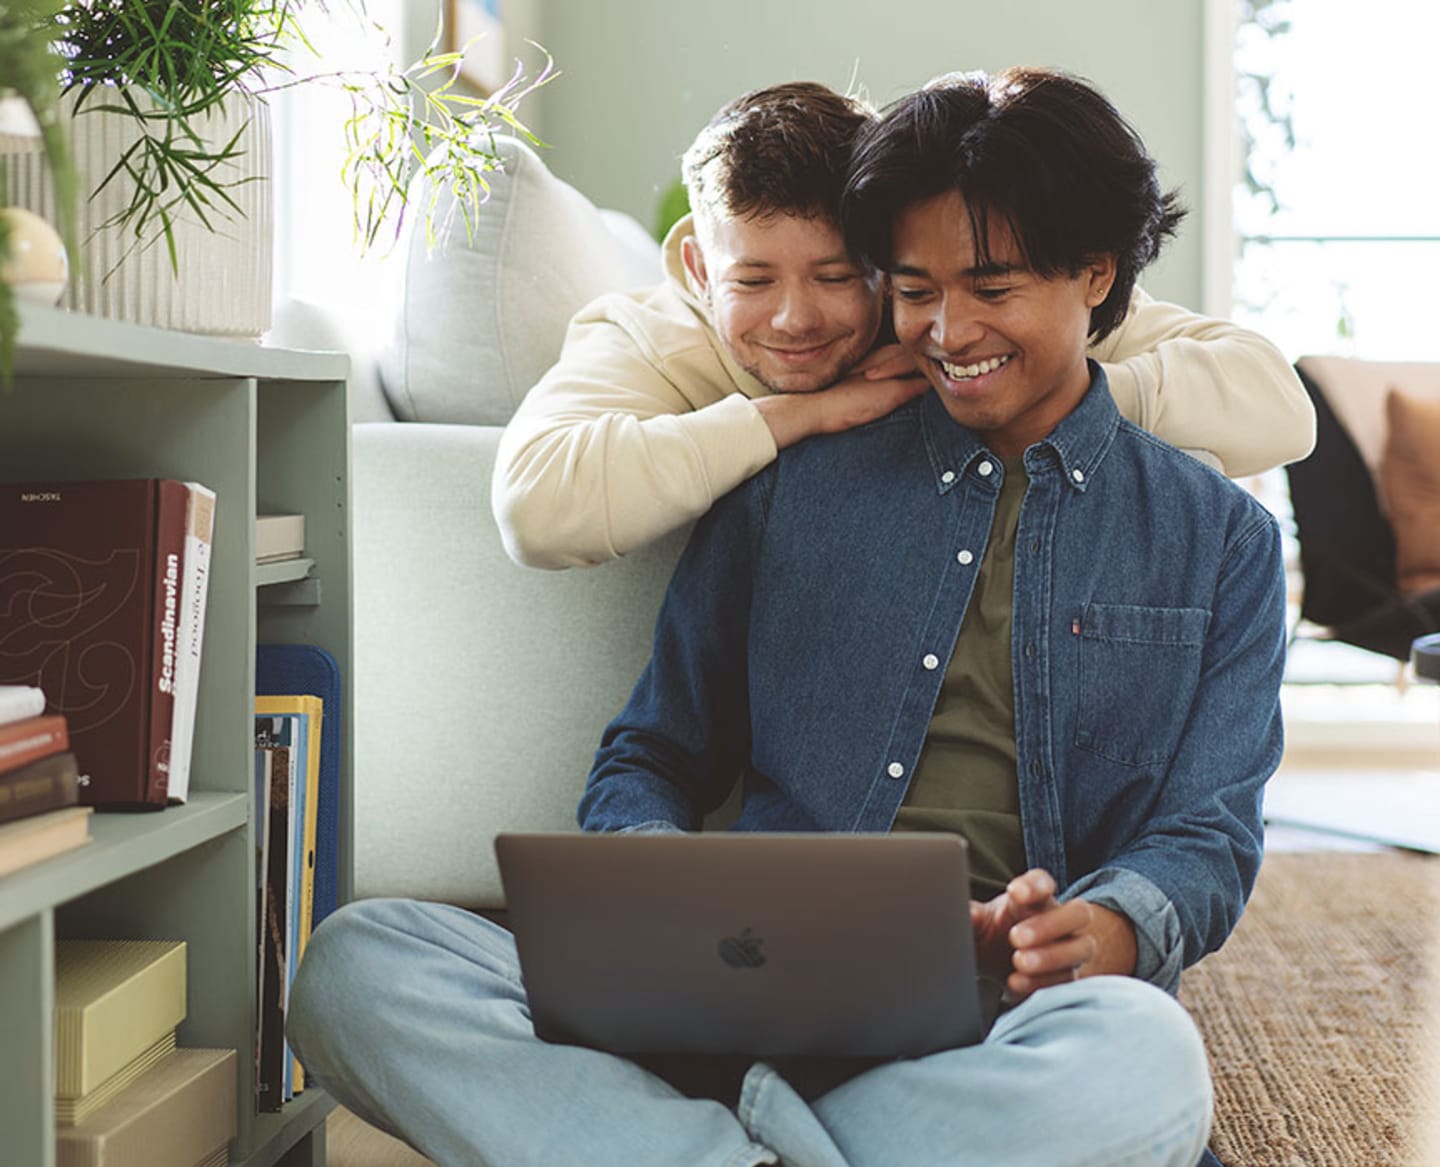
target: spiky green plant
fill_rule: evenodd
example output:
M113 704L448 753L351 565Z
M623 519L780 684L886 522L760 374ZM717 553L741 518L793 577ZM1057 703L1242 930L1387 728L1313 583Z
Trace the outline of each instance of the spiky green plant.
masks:
M125 208L106 224L130 232L135 248L165 243L174 269L178 266L173 230L179 214L191 214L207 228L240 213L228 165L240 152L240 135L212 144L204 136L204 119L237 93L260 97L297 84L336 84L350 95L353 111L344 128L348 156L342 172L352 194L356 235L362 250L374 246L388 223L398 235L413 189L425 189L426 235L434 239L434 214L441 192L450 191L470 233L490 189L486 177L504 164L493 144L494 132L507 131L538 142L516 113L521 100L556 75L548 53L539 75L530 80L519 65L508 83L487 97L475 97L458 84L462 53L441 51L443 24L425 54L411 66L347 72L328 71L306 38L300 19L303 9L331 13L326 0L7 0L0 8L0 96L7 89L26 99L42 125L56 189L63 237L73 245L73 171L56 104L60 92L74 93L77 117L99 110L133 119L139 137L95 188L119 184L130 194ZM0 384L8 377L15 327L9 290L0 286ZM363 0L336 5L383 37L387 36L365 13ZM429 181L411 188L417 174Z
M286 0L190 0L73 0L58 11L53 27L56 44L65 59L62 93L75 93L76 116L105 112L134 119L140 135L96 185L94 194L117 182L129 191L129 203L105 226L117 226L131 233L139 246L164 239L173 269L178 265L174 241L175 216L188 209L207 229L215 229L214 217L241 213L230 193L237 180L226 178L226 164L236 158L239 133L225 143L206 144L202 121L236 93L254 91L282 44L294 34L295 7Z
M207 146L202 120L237 91L259 96L298 84L333 83L349 93L355 111L344 127L349 154L343 171L352 192L357 235L364 249L374 244L387 221L399 226L412 177L422 171L435 188L451 188L470 226L487 190L483 176L501 164L484 131L504 128L533 138L515 113L521 99L554 76L549 57L539 77L528 81L520 68L508 84L484 99L467 94L457 82L462 52L441 52L442 27L421 59L408 67L342 72L302 69L296 62L319 61L299 21L302 8L329 12L324 0L69 0L57 14L58 44L67 61L65 89L77 91L77 110L102 109L134 118L141 135L98 186L123 180L132 197L117 219L143 245L163 237L174 263L173 216L186 209L210 228L212 216L238 214L225 165L237 156L239 136ZM351 0L345 10L384 39L386 33L366 16L362 0Z

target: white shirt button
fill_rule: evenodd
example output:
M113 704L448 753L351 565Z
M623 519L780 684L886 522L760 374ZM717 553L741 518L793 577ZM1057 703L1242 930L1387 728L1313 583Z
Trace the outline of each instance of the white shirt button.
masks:
M952 483L956 477L954 470L946 470L941 475L941 482L947 484Z
M994 469L993 464L987 460L981 462L977 467L978 473L983 477L987 477L991 475Z
M970 565L973 561L974 557L971 551L967 550L961 550L957 555L957 561L962 565Z
M903 776L905 771L903 765L898 762L892 762L887 767L887 774L892 778L899 778Z
M925 669L930 670L935 670L939 664L939 658L934 654L927 654L922 658L922 663Z
M1085 475L1081 469L1076 468L1072 470L1072 478L1077 483L1083 483L1085 479Z

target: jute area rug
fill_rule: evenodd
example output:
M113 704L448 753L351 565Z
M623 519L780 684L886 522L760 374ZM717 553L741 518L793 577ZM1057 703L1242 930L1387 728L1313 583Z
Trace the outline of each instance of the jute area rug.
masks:
M1357 852L1273 853L1265 859L1249 906L1227 945L1184 974L1180 996L1205 1036L1215 1082L1216 1110L1211 1147L1228 1167L1429 1167L1440 1162L1440 1148L1429 1133L1440 1098L1440 895L1440 858L1392 852Z

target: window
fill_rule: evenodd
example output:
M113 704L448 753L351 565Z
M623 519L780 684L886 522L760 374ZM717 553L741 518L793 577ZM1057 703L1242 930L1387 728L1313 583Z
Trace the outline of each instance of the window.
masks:
M1431 0L1372 0L1360 7L1344 0L1240 0L1235 57L1244 173L1235 191L1234 224L1240 241L1233 282L1233 318L1273 339L1292 360L1304 354L1337 354L1389 360L1440 360L1440 291L1440 248L1440 153L1432 54L1440 39L1440 7Z
M362 257L354 234L352 197L340 174L345 155L343 125L351 110L350 99L339 85L321 81L286 88L273 95L275 138L276 303L292 297L317 303L365 321L384 332L392 318L397 279L396 262L386 260L384 240L370 256ZM334 7L333 13L306 23L306 32L319 56L301 55L296 64L297 74L381 69L387 56L401 51L376 31L376 26L399 34L403 16L402 0L366 0L367 21L342 4Z

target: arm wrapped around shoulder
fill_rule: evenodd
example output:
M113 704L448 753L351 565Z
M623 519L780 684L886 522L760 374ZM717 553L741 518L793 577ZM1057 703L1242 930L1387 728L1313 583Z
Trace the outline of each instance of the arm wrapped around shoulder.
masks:
M1114 332L1093 348L1090 355L1103 364L1115 402L1123 415L1167 442L1212 463L1233 479L1252 475L1307 457L1315 445L1315 410L1291 364L1273 344L1258 334L1227 321L1201 316L1178 306L1154 300L1137 287L1126 317Z

